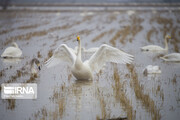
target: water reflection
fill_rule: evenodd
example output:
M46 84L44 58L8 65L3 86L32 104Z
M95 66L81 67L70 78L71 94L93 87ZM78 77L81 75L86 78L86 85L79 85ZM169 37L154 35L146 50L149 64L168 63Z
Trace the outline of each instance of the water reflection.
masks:
M16 106L16 100L14 99L6 99L8 100L4 100L2 101L6 104L6 108L12 110L14 110Z
M127 113L128 120L133 120L131 119L135 118L135 111L134 111L130 101L128 97L127 99L126 92L124 90L124 84L121 83L120 79L120 75L119 75L117 67L115 67L114 70L114 74L113 76L115 84L116 85L112 86L113 88L114 96L116 100L116 102L120 102L124 111L128 112Z
M7 64L10 63L16 63L16 64L20 62L22 59L20 58L2 58L2 61Z
M53 94L50 98L50 101L53 102L53 110L45 110L48 111L47 118L52 119L56 119L69 118L74 119L75 116L75 119L80 119L81 114L80 114L82 111L81 107L87 104L82 105L83 102L85 101L90 103L90 101L86 101L84 98L84 97L88 97L92 96L91 93L91 89L92 81L82 80L76 80L75 82L69 85L65 85L67 84L65 83L59 86L54 86ZM41 114L38 114L38 116L36 112L33 116L38 119L41 118ZM64 117L65 114L69 114L68 116Z
M158 110L156 105L153 99L151 99L150 95L144 93L144 89L143 85L140 84L138 77L138 75L134 66L135 65L127 65L127 67L129 71L131 74L131 82L133 86L134 91L137 99L141 101L142 105L146 108L145 109L151 113L153 119L160 119L161 117L160 113L159 115L159 110Z

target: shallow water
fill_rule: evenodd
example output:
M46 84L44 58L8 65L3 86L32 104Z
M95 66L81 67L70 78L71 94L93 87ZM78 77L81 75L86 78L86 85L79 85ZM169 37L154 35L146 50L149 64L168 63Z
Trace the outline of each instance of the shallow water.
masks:
M40 119L74 119L78 120L111 119L126 118L129 120L133 119L140 120L159 120L157 119L167 120L171 119L176 120L180 117L180 64L163 62L159 57L166 53L149 53L140 51L140 47L151 44L164 46L164 37L167 33L173 37L169 42L169 53L176 52L180 52L180 13L179 9L168 10L163 8L156 8L148 10L145 7L138 10L123 10L123 8L119 10L101 11L81 10L75 12L71 11L24 11L20 10L14 11L0 11L0 53L13 42L15 41L23 51L23 59L9 60L0 59L0 83L22 83L37 83L38 87L38 98L35 100L4 100L0 99L0 112L1 120ZM81 81L77 80L73 77L67 64L60 65L47 69L43 64L52 54L54 49L60 44L64 43L73 48L77 46L76 35L81 35L82 45L87 48L97 47L104 43L118 48L134 56L134 62L130 65L126 65L107 63L105 68L97 74L94 74L94 81ZM42 69L36 77L30 75L30 61L34 58L38 58L42 65ZM144 76L143 71L147 65L156 65L160 66L162 73L160 74ZM88 59L91 55L83 55L83 59Z

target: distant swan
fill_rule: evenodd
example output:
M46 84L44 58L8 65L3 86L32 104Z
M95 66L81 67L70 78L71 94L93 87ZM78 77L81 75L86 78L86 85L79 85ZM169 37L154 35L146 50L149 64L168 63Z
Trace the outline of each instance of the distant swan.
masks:
M159 57L165 61L172 62L180 62L180 53L170 53L172 54L168 54L162 57Z
M2 53L1 57L6 58L17 58L21 57L22 53L22 51L21 50L15 42L14 43L13 41L12 46L9 47L5 49L6 50Z
M158 66L156 66L148 65L145 69L143 73L143 74L147 76L149 74L157 74L161 73L160 67Z
M31 73L32 75L36 75L38 72L39 71L41 70L40 65L40 63L38 59L35 58L31 60L31 64L30 62L31 67L30 70L31 68ZM38 69L37 70L37 68L38 68Z
M141 48L142 51L167 51L168 49L168 45L167 40L172 38L168 35L166 35L165 38L164 42L165 44L165 48L159 47L161 46L154 45L150 45L142 47Z
M87 60L84 62L82 62L81 57L81 43L80 38L81 37L77 36L78 45L78 49L77 56L75 53L73 49L68 47L66 44L62 44L55 50L53 55L49 60L45 62L45 64L47 67L51 67L56 65L62 62L68 62L71 69L72 73L76 79L81 80L92 80L93 78L93 74L92 76L93 71L97 72L97 74L106 62L123 63L121 64L131 63L133 59L133 56L122 51L118 49L105 44L101 45L95 53L91 56L89 60Z

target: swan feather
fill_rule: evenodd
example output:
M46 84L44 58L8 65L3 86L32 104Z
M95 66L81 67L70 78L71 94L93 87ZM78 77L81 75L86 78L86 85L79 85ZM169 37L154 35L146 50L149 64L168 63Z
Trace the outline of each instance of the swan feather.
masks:
M175 62L179 62L180 60L180 53L170 53L172 54L168 54L162 57L159 57L165 61L169 61L170 63L170 61Z
M69 48L66 44L62 44L54 51L53 55L49 60L45 62L45 64L48 68L53 66L57 65L62 62L66 62L70 64L67 64L71 66L73 65L76 58L76 57L75 53L74 53L72 48Z
M141 47L141 50L144 51L152 51L165 50L165 49L159 46L155 45L149 45L147 46Z
M8 47L8 49L7 47L3 53L2 53L1 57L13 57L17 58L21 56L22 55L22 51L18 48L14 47Z
M133 58L133 56L122 51L118 49L105 44L101 45L99 49L95 52L87 62L89 65L92 71L94 71L98 73L102 67L103 67L106 62L111 62L124 64L128 63L129 64L132 62Z

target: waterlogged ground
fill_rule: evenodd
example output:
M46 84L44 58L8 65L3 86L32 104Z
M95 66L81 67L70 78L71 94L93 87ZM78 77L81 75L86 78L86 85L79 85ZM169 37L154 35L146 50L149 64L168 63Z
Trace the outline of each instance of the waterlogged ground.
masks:
M176 52L180 52L180 10L175 8L171 10L167 8L160 8L148 9L142 8L135 10L129 8L116 10L102 10L101 11L88 9L89 10L70 11L52 10L39 11L19 10L0 11L0 53L2 53L6 47L10 46L12 42L16 42L23 51L23 59L10 60L0 59L0 83L37 83L38 87L38 98L35 100L4 100L0 99L0 120L35 120L33 119L51 120L63 119L64 120L73 120L118 119L122 118L126 120L152 120L178 120L180 116L180 63L171 63L163 62L159 57L167 53L144 53L140 51L140 47L151 44L155 44L164 47L164 35L169 34L172 38L169 42L169 53ZM47 69L43 64L52 54L54 49L60 44L64 43L73 48L77 46L76 35L81 35L82 45L86 48L97 47L104 43L118 48L130 54L134 55L134 62L129 65L125 65L109 63L98 74L94 74L94 81L81 81L77 80L73 77L67 64L60 65ZM37 76L31 76L30 71L30 61L34 58L38 58L42 65L42 69ZM147 65L156 65L160 66L162 73L160 74L144 76L143 71ZM88 59L91 55L83 55L83 59Z

